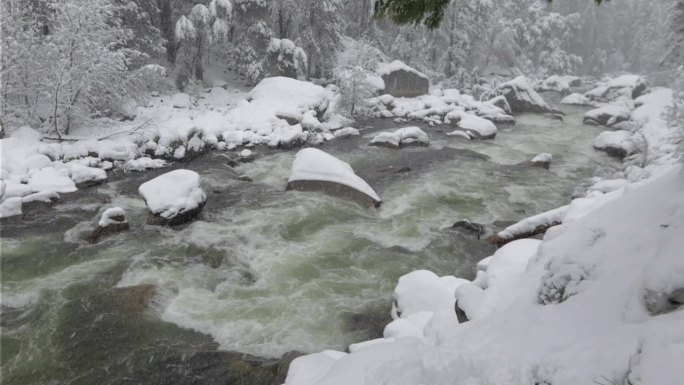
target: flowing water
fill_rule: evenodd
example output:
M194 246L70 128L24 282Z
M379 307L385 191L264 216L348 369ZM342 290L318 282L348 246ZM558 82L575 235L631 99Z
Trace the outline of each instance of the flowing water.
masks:
M149 372L164 372L184 365L190 353L220 350L255 355L265 360L293 351L310 352L328 348L342 350L350 343L377 337L388 317L393 287L400 276L416 269L431 269L439 274L472 277L474 262L492 253L491 245L446 229L461 218L487 224L496 220L515 220L568 203L574 189L612 160L592 149L591 142L601 129L581 125L582 109L566 107L565 123L535 114L517 116L517 125L501 127L495 140L469 142L446 136L447 127L424 127L432 142L430 147L395 150L366 146L375 130L397 127L390 121L368 121L361 137L330 142L321 148L346 161L372 185L385 202L377 211L319 193L284 191L295 150L282 152L256 149L258 160L230 169L216 152L166 169L112 176L108 184L74 193L50 209L28 209L23 219L2 222L2 379L6 384L187 383L175 378L160 380ZM199 221L174 229L145 225L147 210L136 189L142 182L178 166L199 172L209 200ZM102 210L114 206L125 208L132 230L90 245L80 240L80 234L94 227ZM541 152L554 154L551 170L514 165ZM208 365L205 357L192 375L201 384L202 376L224 364ZM237 173L251 177L252 182L238 180ZM120 288L147 284L132 292Z

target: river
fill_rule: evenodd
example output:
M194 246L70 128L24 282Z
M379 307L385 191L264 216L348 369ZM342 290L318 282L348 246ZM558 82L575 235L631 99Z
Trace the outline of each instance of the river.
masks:
M326 349L344 350L349 343L378 337L389 316L393 288L400 276L416 269L429 269L441 275L473 276L475 263L494 251L487 243L446 229L461 218L487 224L496 220L517 220L568 203L575 189L588 178L618 164L590 146L601 128L581 125L583 108L560 106L567 114L563 122L539 114L518 115L516 126L501 126L495 140L470 142L445 135L449 128L421 126L431 138L431 146L397 150L366 146L375 131L399 126L385 119L362 122L362 137L335 140L319 147L349 163L378 192L384 202L379 209L367 209L350 202L316 193L284 191L295 151L278 151L256 148L257 160L230 169L221 155L213 152L191 161L141 173L112 174L109 183L67 195L51 209L33 208L22 218L2 222L2 376L4 384L218 383L232 375L261 376L245 383L267 383L284 374L277 358L290 351L311 352ZM199 171L208 200L199 221L174 229L144 225L148 211L136 190L141 183L176 167ZM80 240L80 235L95 226L103 209L114 206L125 208L132 230L90 245ZM554 154L550 170L514 165L543 152ZM144 284L135 292L120 288ZM253 181L239 180L238 174L248 175Z

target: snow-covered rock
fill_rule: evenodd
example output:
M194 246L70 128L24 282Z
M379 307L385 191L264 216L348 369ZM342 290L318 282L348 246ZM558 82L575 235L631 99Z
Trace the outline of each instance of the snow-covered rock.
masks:
M592 101L590 99L583 95L578 93L571 93L563 98L560 102L561 104L578 105L582 106L587 105L592 105Z
M98 168L84 166L77 162L72 161L67 165L71 179L72 179L78 188L94 186L101 184L107 181L106 171L102 169Z
M303 145L305 143L308 136L306 132L304 132L300 124L296 124L292 126L278 126L272 131L268 145L272 147L291 148Z
M377 74L381 76L384 83L384 91L389 94L396 97L412 97L427 94L429 90L429 78L424 74L398 60L388 63L378 63Z
M552 160L552 155L547 153L540 153L528 161L521 162L519 165L526 166L532 166L539 167L547 169L550 169L550 164Z
M166 165L166 161L162 159L153 159L149 157L143 157L131 160L126 162L123 168L129 171L143 171L147 169L151 169L164 167Z
M335 196L352 199L366 206L373 206L378 207L381 203L381 199L373 189L362 179L355 174L351 166L335 157L315 148L306 148L298 152L295 157L287 185L287 190L312 191L320 191Z
M22 215L22 197L9 197L0 202L0 218L5 218L15 216Z
M524 219L491 236L488 241L501 246L518 239L527 238L543 234L551 227L556 226L562 223L568 211L569 206L563 206Z
M66 169L61 170L59 171L53 167L46 167L32 174L28 182L28 186L33 192L52 191L63 193L76 192L77 188L73 180L69 177Z
M633 74L626 74L598 84L592 89L583 94L592 101L613 101L619 99L635 99L644 94L647 88L647 82L643 77Z
M179 169L161 175L142 184L139 188L139 192L144 199L150 211L147 222L148 224L173 226L189 222L199 215L206 202L206 195L200 186L200 176L195 171Z
M454 310L454 293L457 287L467 281L450 276L440 277L431 271L423 270L416 270L399 278L399 280L393 294L395 301L392 308L392 317L395 319L400 318L404 318L409 315L423 311L434 312L442 310Z
M31 206L30 205L35 203L39 203L44 205L51 206L61 198L58 192L52 191L42 191L44 192L39 192L28 195L22 198L22 204Z
M385 146L395 148L412 145L426 146L430 143L427 134L419 128L414 126L409 127L404 127L392 132L382 132L378 134L371 140L370 145L379 146Z
M604 131L595 138L593 142L593 147L606 152L610 155L620 158L622 158L635 153L637 149L632 132L621 130L617 131Z
M312 354L299 357L293 360L290 364L284 385L313 385L323 378L332 367L335 362L346 355L347 353L329 350L326 350L319 353Z
M102 237L111 235L119 232L128 231L130 227L125 215L124 210L118 207L113 207L105 210L102 215L95 230L86 237L89 242L94 243L98 242Z
M173 95L172 94L170 102L174 108L190 108L193 104L192 99L189 94L183 93L177 93Z
M584 123L592 123L607 126L611 126L617 123L628 120L630 119L631 113L629 109L619 105L604 105L606 106L599 107L586 112L583 119Z
M333 135L337 138L343 137L356 136L360 135L359 130L355 128L351 127L347 127L339 129L333 132Z
M534 89L530 80L523 76L519 77L499 85L494 92L499 95L504 95L513 113L532 112L543 113L553 111L540 95Z
M493 139L497 133L497 129L494 123L488 120L475 115L463 112L463 113L455 111L446 115L450 121L451 125L467 133L471 139Z
M569 94L572 86L577 86L581 85L581 80L579 77L571 76L565 76L551 75L537 86L537 91L555 91L564 95Z

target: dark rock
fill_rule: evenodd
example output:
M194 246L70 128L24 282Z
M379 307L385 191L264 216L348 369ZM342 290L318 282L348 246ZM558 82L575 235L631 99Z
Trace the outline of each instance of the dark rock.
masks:
M321 192L333 196L351 200L356 202L366 207L379 207L381 202L351 187L335 182L312 180L296 180L288 182L286 190L308 191Z
M121 232L128 231L130 228L129 224L126 220L125 216L121 215L115 215L108 217L112 222L105 226L100 226L98 225L96 229L85 237L85 240L91 243L96 243L103 237L109 236Z
M632 91L631 95L633 99L635 99L644 94L647 88L647 84L644 82L639 82L632 90Z
M413 170L409 167L404 167L400 168L400 169L395 172L397 173L404 173L412 171Z
M457 300L455 303L455 312L459 323L463 323L469 321L469 320L465 312L459 307L458 302Z
M514 81L504 83L498 87L496 91L499 95L503 95L510 106L512 112L517 113L528 112L541 113L552 112L551 108L545 103L541 104L534 102L533 98L541 98L534 90L532 87L523 87Z
M385 92L396 97L414 97L426 94L429 92L429 79L413 72L399 69L386 74L382 74L382 78L385 84Z
M138 313L146 309L150 299L156 294L156 286L151 284L143 284L135 286L115 288L113 290L113 298L118 307L126 314L133 313Z
M147 222L147 224L151 225L166 226L176 226L184 224L192 221L199 216L207 200L205 200L195 208L178 213L176 216L169 218L162 217L160 214L149 212Z
M506 114L511 115L512 111L510 106L508 102L504 96L500 95L490 100L489 102L498 107L502 109L503 109Z
M238 180L239 180L247 182L251 182L253 181L252 178L246 175L240 175L238 176Z
M564 121L563 115L555 113L553 113L549 115L549 119L550 118L553 120L558 120L562 122Z
M485 234L485 226L477 223L466 220L462 220L455 223L448 229L457 231L466 235L477 237L478 239Z
M677 309L684 305L684 287L673 290L672 292L658 292L650 290L646 290L644 297L644 301L646 308L651 315L655 315L667 313Z
M97 180L90 180L79 183L76 183L76 188L81 189L98 186L106 183L108 179L101 179Z
M279 113L275 116L279 119L285 120L289 125L294 125L299 123L300 121L300 119L299 118L294 116L288 115L281 113Z

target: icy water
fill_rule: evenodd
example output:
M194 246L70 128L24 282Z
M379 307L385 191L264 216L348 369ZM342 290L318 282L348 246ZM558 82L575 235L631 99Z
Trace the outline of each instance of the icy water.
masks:
M616 165L604 155L592 149L591 142L601 129L580 125L583 109L563 107L568 114L563 123L542 115L520 115L515 126L502 126L494 141L468 142L444 135L450 127L424 127L432 142L430 147L395 150L366 146L375 131L398 126L390 121L368 121L360 138L335 140L321 148L346 161L375 188L384 201L380 209L365 209L353 203L316 193L284 191L295 150L280 153L257 148L258 160L231 170L216 152L193 161L143 173L113 176L108 184L68 195L52 209L30 209L22 219L2 222L2 383L7 384L76 384L211 383L246 377L245 383L266 383L282 381L283 370L274 359L290 351L310 352L328 348L342 350L350 343L378 336L388 319L393 287L400 276L418 268L467 277L472 276L474 263L494 251L485 243L445 229L462 218L486 224L498 220L515 220L568 203L574 189L603 166ZM178 229L145 226L147 210L136 188L150 178L181 166L199 172L209 201L198 221ZM94 227L103 209L113 206L125 208L132 230L89 246L78 239L81 233ZM514 165L542 152L554 154L551 170ZM253 182L238 180L237 174L249 175ZM139 285L135 291L123 288ZM211 354L217 350L231 353Z

